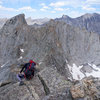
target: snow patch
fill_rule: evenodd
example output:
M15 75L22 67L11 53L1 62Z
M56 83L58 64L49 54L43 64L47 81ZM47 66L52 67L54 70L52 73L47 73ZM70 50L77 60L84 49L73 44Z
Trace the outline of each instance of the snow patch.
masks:
M92 70L92 72L91 73L86 73L86 76L93 76L94 77L100 78L100 68L97 67L95 64L89 64L92 68L95 69L95 70ZM96 70L96 71L95 71Z
M16 60L20 60L24 57L20 56L21 57Z
M0 67L2 68L9 62L7 62Z
M87 65L89 65L94 69L98 71L100 70L100 68L99 68L94 64L87 63L89 64Z
M24 53L24 49L20 49L21 52Z
M73 63L73 66L70 66L68 63L67 65L71 74L73 78L73 79L80 80L86 76L79 70L84 66L81 66L77 67L76 64Z
M86 73L88 72L84 73L86 72L82 73L81 70L81 69L83 66L84 65L78 66L77 65L73 63L73 65L71 66L68 64L67 64L69 71L71 74L73 78L73 79L78 80L80 80L84 78L85 77L93 76L94 77L100 78L100 68L98 68L95 64L91 64L89 63L87 64L93 68L93 69L91 73Z

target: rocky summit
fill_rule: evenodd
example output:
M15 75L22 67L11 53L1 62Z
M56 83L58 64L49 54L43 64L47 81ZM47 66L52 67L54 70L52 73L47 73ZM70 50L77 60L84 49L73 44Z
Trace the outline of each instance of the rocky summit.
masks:
M6 21L6 22L0 31L0 86L0 100L99 100L100 98L100 62L99 64L100 59L99 54L100 56L100 38L99 34L94 32L90 32L83 28L75 27L74 26L63 21L55 20L52 19L48 22L40 26L41 25L28 25L25 19L25 15L24 14L20 14ZM29 61L32 58L35 62L39 63L39 71L35 73L35 75L33 79L29 81L24 79L25 85L21 86L19 86L19 82L16 76L19 72L21 69L21 65ZM64 19L67 16L63 16ZM69 17L66 18L70 19Z

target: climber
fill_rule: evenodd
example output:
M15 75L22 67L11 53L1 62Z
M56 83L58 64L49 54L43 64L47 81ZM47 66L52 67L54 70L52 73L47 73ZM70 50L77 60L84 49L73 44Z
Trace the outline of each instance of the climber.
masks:
M22 78L23 80L24 78L28 80L32 79L33 75L34 77L35 66L38 65L37 63L32 60L30 60L29 63L24 64L24 65L21 70L19 74L18 73L17 77L20 82L20 85L24 85L23 84ZM22 74L22 72L23 72L23 73Z

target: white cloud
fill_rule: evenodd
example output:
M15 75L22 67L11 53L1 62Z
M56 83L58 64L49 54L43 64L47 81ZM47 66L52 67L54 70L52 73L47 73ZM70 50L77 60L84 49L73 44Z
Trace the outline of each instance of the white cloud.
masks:
M31 0L2 0L4 4L5 3L8 4L8 3L12 5L24 4L25 3L29 5L30 3L31 5Z
M35 9L34 9L29 6L25 7L23 7L18 9L18 11L28 11L35 12L37 10Z
M91 4L100 4L100 0L87 0L86 3Z
M53 10L60 11L66 11L70 9L68 8L56 8Z
M7 11L18 11L16 9L12 8L7 8L0 5L0 10Z
M49 4L49 6L56 7L71 6L72 7L80 7L83 3L83 1L81 0L62 0L64 1L53 2Z
M62 8L55 8L56 11L64 11L64 9Z
M0 4L2 4L2 1L0 1Z
M43 6L44 9L51 9L47 6Z
M95 11L97 9L92 7L89 5L85 5L87 6L83 6L82 9L84 10L91 11Z
M44 12L48 10L41 8L41 9L39 10Z
M39 5L44 6L45 6L45 3L42 3Z
M90 5L92 7L88 7L88 10L94 10L92 6L93 4L98 5L96 4L100 4L100 0L61 0L63 1L53 2L48 5L55 8L57 8L67 6L69 6L73 8L77 8L81 7L82 9L83 6Z
M65 8L66 11L70 10L68 9L70 8Z
M60 2L52 3L51 2L50 6L57 7L65 6L67 4L63 1L58 1Z
M24 11L29 11L33 12L37 10L35 9L34 9L28 6L29 7L25 7L19 8L17 9L4 7L0 5L0 10L5 11L7 11L17 12Z
M56 11L51 11L51 13L56 13Z
M51 8L45 5L47 4L44 3L39 4L42 6L41 10L44 10L49 9Z
M39 10L45 12L49 9L51 8L45 5L47 4L43 3L39 4L43 7Z

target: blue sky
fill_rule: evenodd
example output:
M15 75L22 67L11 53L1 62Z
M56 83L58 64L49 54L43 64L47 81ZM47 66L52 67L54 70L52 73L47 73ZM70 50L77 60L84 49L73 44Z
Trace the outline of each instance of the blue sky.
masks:
M100 0L0 0L0 18L4 18L5 17L9 18L21 13L24 13L27 19L28 16L29 17L35 18L34 19L47 17L48 18L54 18L61 17L63 15L67 15L73 18L80 16L86 13L100 13Z

